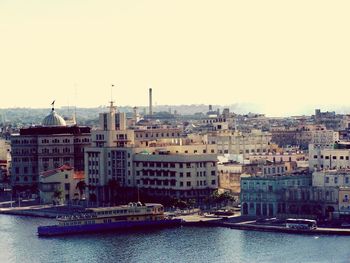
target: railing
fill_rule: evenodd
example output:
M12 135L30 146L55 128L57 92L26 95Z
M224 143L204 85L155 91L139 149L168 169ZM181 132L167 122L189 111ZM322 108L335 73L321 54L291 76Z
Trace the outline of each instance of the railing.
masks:
M56 219L59 220L63 221L78 220L93 219L97 218L97 215L93 214L80 214L78 215L73 215L57 216Z

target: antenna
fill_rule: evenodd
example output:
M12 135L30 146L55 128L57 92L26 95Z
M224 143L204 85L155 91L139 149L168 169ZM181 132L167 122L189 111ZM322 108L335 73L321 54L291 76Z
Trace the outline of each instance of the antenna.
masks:
M74 105L75 103L74 110L74 121L76 125L77 110L77 83L74 83L74 101L75 99Z
M110 101L112 107L113 105L113 101L114 103L113 98L113 92L114 84L111 84L110 95Z
M111 84L111 92L110 90L111 96L111 103L113 100L113 92L114 84Z
M114 84L111 84L111 92L110 90L111 95L110 106L110 111L114 110L115 106L114 108L113 102L114 104L113 97L113 92Z

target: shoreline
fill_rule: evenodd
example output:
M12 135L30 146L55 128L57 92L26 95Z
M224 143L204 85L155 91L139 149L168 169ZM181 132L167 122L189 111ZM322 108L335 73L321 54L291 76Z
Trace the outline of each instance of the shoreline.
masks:
M224 217L205 217L197 215L184 215L177 218L183 219L182 226L211 227L221 227L239 230L254 231L269 232L293 234L310 235L333 235L350 236L350 228L328 228L320 227L311 230L295 229L287 228L283 226L270 225L254 224L252 220L248 221L248 219L240 216ZM65 213L61 213L57 210L53 210L53 206L36 206L34 207L28 207L0 209L0 214L20 216L25 216L45 218L53 219L60 215L65 215Z
M221 220L219 221L211 222L210 221L206 222L199 222L196 224L192 223L188 225L194 226L215 227L221 227L239 230L254 231L266 232L285 233L291 234L312 235L333 235L350 236L350 228L328 228L318 227L315 229L295 229L287 228L282 226L264 225L260 225L248 223L232 223Z

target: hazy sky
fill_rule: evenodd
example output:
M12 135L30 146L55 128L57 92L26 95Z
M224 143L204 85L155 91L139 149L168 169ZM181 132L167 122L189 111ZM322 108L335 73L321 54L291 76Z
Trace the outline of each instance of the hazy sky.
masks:
M298 114L311 107L324 108L328 105L345 106L350 105L350 1L295 0L257 1L155 0L92 1L86 0L0 0L0 107L49 107L52 100L56 99L58 107L63 105L94 106L105 104L110 100L110 84L115 83L114 98L118 105L148 105L148 88L153 87L154 101L158 104L218 104L251 103L258 105L261 110L270 115Z

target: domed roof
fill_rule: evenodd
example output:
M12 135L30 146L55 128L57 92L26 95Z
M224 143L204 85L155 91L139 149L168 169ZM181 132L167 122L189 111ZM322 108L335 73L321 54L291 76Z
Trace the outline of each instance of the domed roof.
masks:
M66 122L65 121L61 116L56 113L54 109L52 109L51 113L43 119L42 125L45 126L66 126Z

